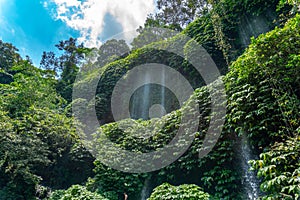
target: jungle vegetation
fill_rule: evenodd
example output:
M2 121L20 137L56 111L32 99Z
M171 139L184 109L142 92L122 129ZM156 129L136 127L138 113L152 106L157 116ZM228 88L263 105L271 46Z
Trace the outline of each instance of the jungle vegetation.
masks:
M40 66L33 66L30 57L22 58L14 45L0 40L0 200L32 200L37 199L60 200L113 200L124 199L124 193L128 194L129 200L139 200L146 180L151 180L151 194L148 200L223 199L245 199L245 188L241 187L243 180L239 163L239 142L243 136L247 137L252 151L257 157L248 161L260 182L260 199L272 200L283 199L293 200L300 199L300 53L300 5L298 0L237 0L196 0L176 1L157 0L157 13L150 14L144 24L137 30L140 34L134 39L130 47L122 40L109 40L98 49L89 49L78 43L75 38L59 42L56 46L62 54L56 55L52 52L44 52L42 56ZM114 86L120 78L136 65L156 62L167 65L178 71L189 80L195 91L183 107L177 108L161 118L165 123L157 134L144 140L135 137L134 132L126 134L120 130L112 115L110 100ZM154 172L135 174L125 173L108 167L92 156L81 141L80 121L72 115L72 105L78 101L82 101L89 105L94 101L98 119L101 124L100 128L106 136L120 147L131 151L146 152L156 150L172 140L180 122L180 116L186 112L191 112L188 105L191 100L198 102L201 115L194 141L187 151L177 160L169 166ZM156 45L171 46L172 40L184 33L203 46L215 62L222 76L210 85L206 85L202 78L186 59L154 48ZM220 85L220 80L224 81L227 98L225 123L220 137L212 151L202 159L198 159L198 151L202 144L210 122L211 99L210 87ZM100 73L101 77L97 90L95 99L72 99L72 89L76 87L84 92L87 83L95 81ZM148 38L155 37L155 33L147 32L147 28L155 27L166 28L179 31L179 35L159 39L142 46ZM92 64L83 60L95 50L99 55L97 61ZM83 82L74 84L78 71L82 72ZM193 51L187 44L184 48L185 56L189 56ZM148 126L151 121L137 120L143 126ZM98 152L104 151L99 147Z

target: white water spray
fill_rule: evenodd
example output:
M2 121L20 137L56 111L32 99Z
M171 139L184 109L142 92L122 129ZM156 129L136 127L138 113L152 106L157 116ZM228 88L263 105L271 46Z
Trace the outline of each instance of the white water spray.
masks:
M243 134L241 141L241 165L243 176L242 178L243 182L242 182L244 189L246 193L246 196L248 200L254 200L258 199L260 191L259 188L260 184L255 172L254 171L250 171L250 167L251 167L248 161L254 159L255 157L250 147L249 141L246 134Z

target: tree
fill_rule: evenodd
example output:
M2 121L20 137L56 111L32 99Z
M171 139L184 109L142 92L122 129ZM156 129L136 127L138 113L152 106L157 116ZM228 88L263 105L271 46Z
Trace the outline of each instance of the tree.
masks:
M79 69L79 66L83 60L86 54L92 50L84 47L83 44L77 44L77 40L73 38L69 38L71 39L64 41L60 41L59 44L55 45L58 49L58 50L62 51L62 55L58 57L55 56L55 53L51 52L43 52L42 58L40 64L41 67L45 69L54 71L59 78L59 80L56 88L59 94L63 97L69 102L72 100L72 89L77 73Z
M108 63L111 57L115 56L117 57L127 55L127 54L130 50L130 49L126 43L125 40L121 40L111 39L113 40L109 40L99 47L99 56L97 59L100 65L101 63L102 67L104 64Z
M31 65L26 61L21 61L18 65L11 67L11 73L14 74L13 79L15 81L8 85L0 85L0 91L2 98L0 98L0 102L4 111L8 112L9 116L14 117L18 117L24 115L31 106L35 106L37 108L43 108L47 107L53 109L57 109L64 103L65 103L63 99L56 94L55 88L56 80L49 78L43 78L46 74L42 69L38 69Z
M37 192L36 188L41 184L55 188L66 188L73 184L81 183L92 173L93 161L94 160L80 142L74 124L74 119L66 115L63 107L67 102L56 93L56 80L52 77L47 77L47 72L31 65L26 61L22 61L17 65L12 67L10 71L13 75L14 81L9 84L0 84L0 181L0 199L32 199ZM81 174L76 176L73 174Z
M1 199L33 199L35 192L35 188L41 179L39 176L33 173L33 166L47 165L49 161L46 156L47 152L47 148L43 145L42 141L37 139L36 136L25 134L26 130L15 129L14 126L21 125L17 121L7 116L7 113L0 111L0 177L1 181L0 186L0 195Z
M199 16L208 11L210 6L206 0L186 0L182 1L178 0L158 0L157 3L157 7L158 11L156 15L155 16L156 19L158 19L162 21L167 25L175 26L183 28L184 27L191 22L198 16Z
M170 38L174 36L179 32L175 31L171 31L167 26L162 26L158 24L155 23L155 24L150 25L143 28L141 27L137 30L140 34L135 38L133 40L131 44L133 49L143 48L145 46L149 44L157 42Z
M102 44L99 49L95 49L91 51L93 52L88 56L87 55L87 59L91 58L92 62L90 64L89 62L82 66L82 71L88 71L92 70L96 68L100 68L104 66L109 63L128 55L130 51L130 49L125 40L121 40L111 39ZM97 60L93 62L94 59L95 60L95 59Z
M45 52L44 50L42 57L40 64L40 65L43 69L50 70L54 71L55 72L59 70L58 68L59 64L58 57L57 59L54 52Z
M11 44L10 43L6 43L1 40L0 41L0 70L3 69L4 71L8 71L12 66L21 60L21 58L19 54L17 53L18 51L18 49Z

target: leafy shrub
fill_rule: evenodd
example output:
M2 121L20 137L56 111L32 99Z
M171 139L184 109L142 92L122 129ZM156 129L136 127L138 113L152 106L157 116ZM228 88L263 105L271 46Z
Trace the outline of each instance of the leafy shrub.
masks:
M167 183L165 183L155 188L153 192L148 200L188 200L209 200L210 195L207 193L203 192L201 188L198 186L193 184L191 185L186 184L178 186L173 186Z
M132 199L137 199L140 197L140 193L142 189L144 181L147 176L146 174L133 174L121 172L108 167L104 165L99 161L96 160L94 164L95 164L95 170L94 168L95 176L87 182L87 187L94 191L96 191L111 200L116 200L125 193Z
M267 200L284 199L289 200L300 199L300 164L299 160L300 156L300 138L298 133L294 138L290 138L283 142L278 142L273 145L270 150L261 154L259 160L253 160L250 162L254 168L258 170L258 177L264 179L260 187L262 191L266 192L262 199Z
M49 199L50 200L110 200L104 197L99 194L91 192L86 189L86 187L78 185L73 185L73 186L66 190L58 190L52 193Z

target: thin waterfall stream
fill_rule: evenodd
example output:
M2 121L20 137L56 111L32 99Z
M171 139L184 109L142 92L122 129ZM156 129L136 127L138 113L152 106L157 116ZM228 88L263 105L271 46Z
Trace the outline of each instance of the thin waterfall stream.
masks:
M255 200L259 198L260 192L259 188L260 186L260 182L256 175L256 172L250 170L251 165L247 162L250 160L255 159L256 155L254 155L249 142L248 138L246 134L243 134L241 141L240 148L241 152L240 159L242 178L242 182L245 194L245 198L249 200Z
M165 84L165 72L164 68L162 74L162 78L161 82L162 80L161 95L161 109L162 107L160 115L162 116L165 115L165 86L164 88Z
M150 176L146 178L144 183L143 188L141 192L141 200L147 200L147 198L149 198L151 194L152 190L151 183L151 176Z
M166 100L168 95L168 101L175 97L170 97L170 92L167 92L165 85L166 80L165 71L163 70L159 77L161 80L160 84L155 84L151 83L151 78L150 74L146 73L142 77L144 85L137 89L131 98L130 113L132 119L140 119L147 120L153 118L159 118L168 113L166 112L172 110L166 108L167 104Z

